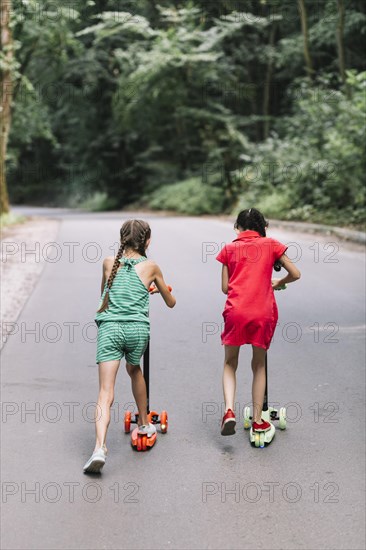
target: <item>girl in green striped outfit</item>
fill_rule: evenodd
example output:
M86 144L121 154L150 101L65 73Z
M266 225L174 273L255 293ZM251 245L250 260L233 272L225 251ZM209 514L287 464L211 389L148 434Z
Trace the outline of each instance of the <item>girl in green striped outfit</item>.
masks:
M95 414L96 424L96 442L94 452L84 467L84 472L99 472L105 464L107 451L106 444L106 436L110 418L110 408L114 399L114 385L121 359L125 356L127 372L131 378L133 393L139 413L139 433L151 436L156 430L154 425L147 421L147 395L145 381L140 366L140 360L146 349L150 334L149 311L149 289L151 284L155 285L154 293L159 291L167 306L171 308L175 306L176 300L168 289L158 264L146 258L146 251L151 241L151 229L144 220L128 220L120 228L120 247L116 257L106 257L103 263L103 275L101 289L102 294L95 320L98 327L97 354L96 361L99 366L99 395Z

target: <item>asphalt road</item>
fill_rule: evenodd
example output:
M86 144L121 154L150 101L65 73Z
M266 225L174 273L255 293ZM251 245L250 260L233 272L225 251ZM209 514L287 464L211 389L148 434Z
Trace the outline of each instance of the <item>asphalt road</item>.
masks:
M365 258L362 251L343 243L329 244L330 238L273 231L268 234L290 244L289 255L297 258L303 279L276 295L280 313L279 324L269 355L269 400L288 407L288 430L277 432L272 444L264 449L252 448L240 423L235 436L222 438L219 428L222 414L221 374L223 354L219 334L225 297L220 291L220 266L214 258L221 244L235 238L230 224L219 220L143 215L152 225L153 239L149 255L159 263L178 300L176 309L168 310L159 296L151 296L151 406L169 413L169 432L159 436L156 446L148 453L134 453L122 427L123 410L131 407L132 395L123 362L118 373L115 405L107 441L109 452L102 476L87 476L81 471L94 446L93 403L97 399L98 375L95 359L96 328L93 319L100 293L101 261L96 257L110 255L125 215L78 213L48 210L42 212L63 219L57 239L59 260L48 262L18 321L18 333L10 337L2 353L1 379L3 408L1 458L2 480L2 549L257 549L274 550L307 549L356 550L365 548L364 515L364 402ZM238 377L237 414L250 400L251 378L248 349L242 350Z

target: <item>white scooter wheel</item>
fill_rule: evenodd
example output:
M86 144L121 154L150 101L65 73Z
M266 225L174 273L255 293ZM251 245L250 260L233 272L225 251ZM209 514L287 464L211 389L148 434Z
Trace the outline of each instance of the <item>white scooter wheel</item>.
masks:
M244 429L248 429L251 427L250 412L250 407L245 407L244 410Z
M286 409L285 407L281 407L279 411L279 427L281 430L285 430L286 428L287 423L286 418Z

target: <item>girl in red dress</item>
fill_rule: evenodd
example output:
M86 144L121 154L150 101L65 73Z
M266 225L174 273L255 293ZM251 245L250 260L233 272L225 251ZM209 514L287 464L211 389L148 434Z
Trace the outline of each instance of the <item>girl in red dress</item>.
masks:
M223 317L225 322L221 337L225 350L223 378L223 388L225 404L225 414L222 421L221 435L231 435L235 433L236 420L233 412L236 386L236 375L240 346L246 344L252 344L253 355L251 364L253 373L252 395L253 405L253 431L267 431L271 425L261 419L265 387L265 358L275 330L278 318L277 306L273 290L300 278L300 272L284 253L288 247L274 239L266 237L266 228L268 224L261 212L254 208L240 212L234 227L238 237L231 243L226 245L218 255L216 259L222 263L222 290L227 296ZM272 279L272 272L275 262L279 262L289 274L281 279Z

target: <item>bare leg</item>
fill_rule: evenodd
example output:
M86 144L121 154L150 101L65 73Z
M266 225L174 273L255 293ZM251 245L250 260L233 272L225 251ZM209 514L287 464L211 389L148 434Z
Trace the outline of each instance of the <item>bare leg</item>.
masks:
M120 360L99 362L99 394L95 414L96 442L94 451L103 446L105 447L107 431L110 421L110 408L113 403L114 397L114 389L115 381L118 370L120 364Z
M126 362L126 369L128 373L131 378L132 390L137 406L139 414L139 425L144 425L148 424L147 413L147 396L146 385L145 380L139 365L132 365Z
M240 346L231 346L225 345L225 354L223 376L223 389L225 405L225 412L229 409L234 410L234 406L236 387L236 372L238 364L238 360L240 348Z
M265 389L265 364L266 350L252 345L253 352L252 363L251 363L253 374L252 392L253 408L253 421L261 424L261 419L262 411Z

